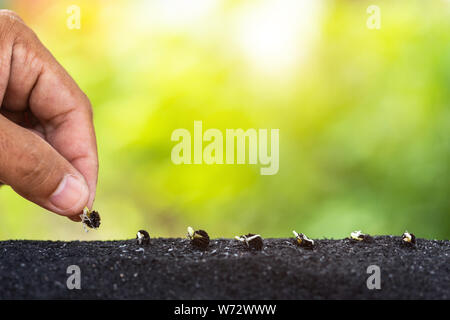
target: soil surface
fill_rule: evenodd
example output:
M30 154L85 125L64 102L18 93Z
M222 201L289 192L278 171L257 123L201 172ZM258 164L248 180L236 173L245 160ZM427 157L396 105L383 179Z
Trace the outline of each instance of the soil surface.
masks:
M450 241L442 241L418 239L415 248L403 246L400 237L380 236L373 243L353 242L347 239L339 240L316 240L314 251L295 246L292 239L265 239L262 251L248 250L243 244L231 239L213 239L205 252L193 248L188 239L152 238L149 245L137 245L136 240L77 242L25 241L0 241L0 299L228 299L450 299ZM81 290L69 290L65 284L69 276L66 269L71 265L79 265L81 272ZM375 264L381 269L381 289L368 290L366 283L368 278L367 267Z

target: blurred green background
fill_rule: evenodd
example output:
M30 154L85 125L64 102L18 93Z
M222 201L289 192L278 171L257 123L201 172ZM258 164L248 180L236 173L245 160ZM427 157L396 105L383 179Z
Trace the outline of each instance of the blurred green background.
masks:
M338 238L360 229L369 234L401 234L406 229L420 237L448 239L450 232L450 0L367 1L295 0L194 0L84 0L23 0L0 2L2 6L18 12L90 98L94 108L100 163L99 181L95 206L102 216L101 229L86 234L80 225L46 211L19 197L7 186L0 189L0 239L120 239L134 237L137 230L146 228L152 236L184 236L187 225L207 230L212 237L228 237L249 232L259 233L265 237L287 237L295 229L314 238ZM204 130L211 128L280 128L280 170L275 176L260 176L260 165L173 165L170 156L172 147L171 132L179 127L193 130L193 120L202 120ZM368 5L377 4L381 10L381 29L373 30L366 27ZM81 29L71 31L67 26L67 7L74 4L81 8Z

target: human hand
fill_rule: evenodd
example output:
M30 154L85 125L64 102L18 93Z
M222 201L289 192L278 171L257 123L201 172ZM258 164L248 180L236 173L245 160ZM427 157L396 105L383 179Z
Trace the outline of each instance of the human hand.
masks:
M90 102L74 81L42 44L34 33L15 13L8 10L0 10L0 98L2 102L0 106L0 181L10 186L19 194L29 200L47 209L76 221L80 221L79 215L85 206L92 208L96 190L98 169L97 149Z

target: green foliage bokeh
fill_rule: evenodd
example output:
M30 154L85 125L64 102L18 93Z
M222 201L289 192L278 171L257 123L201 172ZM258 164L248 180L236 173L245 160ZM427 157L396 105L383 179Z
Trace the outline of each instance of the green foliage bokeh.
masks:
M400 234L407 229L420 237L448 239L450 232L450 1L298 1L320 3L293 7L298 13L280 21L293 20L286 28L299 28L298 32L283 33L276 11L260 10L271 1L209 1L193 1L208 8L178 8L180 0L164 6L161 1L74 1L3 1L3 5L18 12L91 99L94 110L100 162L99 181L95 206L102 215L102 227L85 235L80 225L50 213L22 199L6 186L0 190L0 239L117 239L134 237L136 230L145 229L153 236L184 236L187 224L207 230L212 237L228 237L248 232L259 233L266 237L290 237L292 228L314 238L346 237L351 231L360 229L371 234ZM202 120L204 128L280 128L280 171L274 176L262 176L256 165L174 165L170 159L172 131L178 128L193 130L193 120ZM66 8L73 3L81 7L81 30L68 30ZM381 10L381 30L372 30L366 27L367 6L377 4ZM252 51L253 36L256 44L266 44L259 52ZM293 1L280 1L282 7L292 5ZM293 36L281 42L287 34Z

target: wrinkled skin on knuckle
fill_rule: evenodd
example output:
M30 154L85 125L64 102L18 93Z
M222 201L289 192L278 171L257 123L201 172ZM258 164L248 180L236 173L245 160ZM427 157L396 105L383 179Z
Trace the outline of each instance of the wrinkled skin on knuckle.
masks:
M18 59L18 62L29 68L30 67L36 67L36 65L41 65L43 61L43 48L41 44L39 39L32 29L22 23L16 23L15 30L14 46L13 55L14 59Z
M12 55L11 74L15 71L15 76L14 81L10 76L10 81L12 81L8 87L3 100L3 106L10 111L20 112L24 110L27 106L26 92L24 90L23 83L29 84L36 80L42 69L42 61L34 50L31 49L27 41L16 41L13 46Z
M1 172L3 171L1 168L5 168L9 160L8 157L9 157L9 153L8 151L12 149L12 144L10 140L7 135L2 132L1 128L0 127L0 180L2 181L6 181L5 177L7 173L8 172Z
M21 192L27 194L32 193L39 189L45 190L45 184L51 176L55 167L54 163L52 163L51 158L45 157L39 149L38 143L30 142L27 147L27 152L23 152L18 155L16 164L13 169L15 173L15 177L21 181Z
M0 32L1 38L2 40L6 38L8 38L8 36L15 36L17 32L25 26L25 25L22 19L15 12L8 10L3 9L1 10L0 11Z
M24 44L28 47L33 46L33 44L39 41L37 36L32 29L27 26L23 21L15 12L8 10L0 10L0 39L5 39L12 40L13 45L20 44Z
M16 40L13 49L13 59L19 64L27 68L29 73L32 75L39 73L42 67L42 60L41 58L35 49L32 43L29 39L23 38L19 36Z
M0 10L0 50L11 50L11 59L16 48L23 55L28 51L33 51L29 50L33 42L36 42L32 39L38 38L35 34L23 21L17 14L12 11L8 10ZM8 64L12 61L7 61L4 59L5 61L0 61L1 68L9 68ZM22 45L22 47L16 47L16 45Z
M5 18L16 20L23 22L23 21L19 15L15 12L11 10L7 9L0 9L0 18L4 17Z
M10 16L5 14L1 14L2 9L0 12L0 50L1 50L0 54L3 58L0 62L0 67L3 70L9 70L10 66L10 59L4 59L12 53L12 49L16 36L17 27L16 26L18 22L10 18Z

